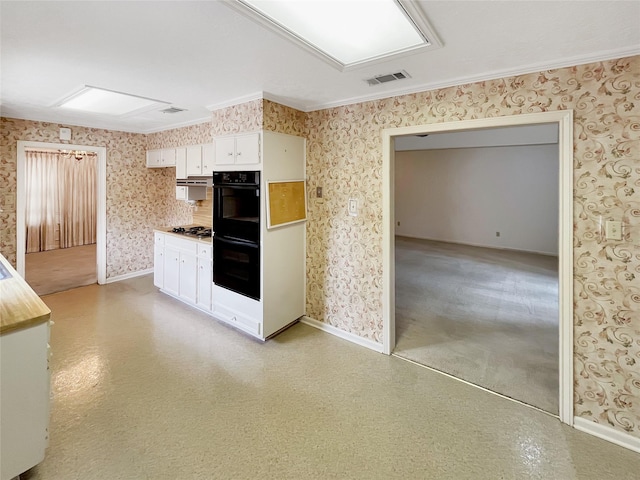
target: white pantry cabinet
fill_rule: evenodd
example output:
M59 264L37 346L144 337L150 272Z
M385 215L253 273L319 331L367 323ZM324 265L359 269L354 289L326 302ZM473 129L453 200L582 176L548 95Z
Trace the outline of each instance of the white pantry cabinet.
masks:
M217 169L231 166L237 169L243 169L242 166L250 166L253 170L261 163L261 158L260 132L219 137L214 139L215 151L215 168Z

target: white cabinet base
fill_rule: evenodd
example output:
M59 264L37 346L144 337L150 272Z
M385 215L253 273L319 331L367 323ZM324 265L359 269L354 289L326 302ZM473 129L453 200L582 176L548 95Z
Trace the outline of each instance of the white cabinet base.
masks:
M44 459L48 438L48 432L50 384L48 365L48 351L49 323L45 323L0 335L0 376L1 380L0 399L0 480L9 480L21 474L39 463Z

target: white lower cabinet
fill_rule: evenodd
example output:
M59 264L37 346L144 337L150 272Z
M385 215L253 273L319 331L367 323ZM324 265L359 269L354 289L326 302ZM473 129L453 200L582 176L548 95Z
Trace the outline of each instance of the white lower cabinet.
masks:
M43 461L48 443L48 433L50 390L49 350L48 346L50 322L45 322L37 325L9 332L0 336L0 377L3 385L0 391L0 424L0 479L7 480L15 477Z
M154 233L155 239L154 264L154 284L166 293L209 312L211 311L212 295L212 245L208 242L157 231Z
M193 253L182 251L180 253L179 278L179 296L190 303L197 303L197 264L196 255Z
M169 293L175 296L179 296L179 278L180 252L177 248L170 246L165 246L163 259L164 261L163 266L164 276L164 280L162 288Z
M198 244L197 257L197 305L206 310L211 310L212 306L212 289L213 285L212 278L212 245L202 245Z

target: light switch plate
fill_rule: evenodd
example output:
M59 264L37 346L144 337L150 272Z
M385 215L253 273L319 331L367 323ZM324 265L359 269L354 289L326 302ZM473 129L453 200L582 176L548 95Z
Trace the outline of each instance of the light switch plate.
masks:
M67 141L71 140L71 129L69 128L60 128L59 133L59 137L61 141Z
M606 239L613 240L621 240L622 238L621 225L621 221L606 221L605 226L605 233Z
M358 214L358 203L357 199L353 198L349 199L348 207L349 215L353 216L357 216Z

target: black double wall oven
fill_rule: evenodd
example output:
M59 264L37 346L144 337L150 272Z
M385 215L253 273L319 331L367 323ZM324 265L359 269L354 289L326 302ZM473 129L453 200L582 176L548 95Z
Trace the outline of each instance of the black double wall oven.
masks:
M261 207L260 196L260 171L255 171L213 172L213 253L213 280L215 284L256 300L260 300L260 211Z

